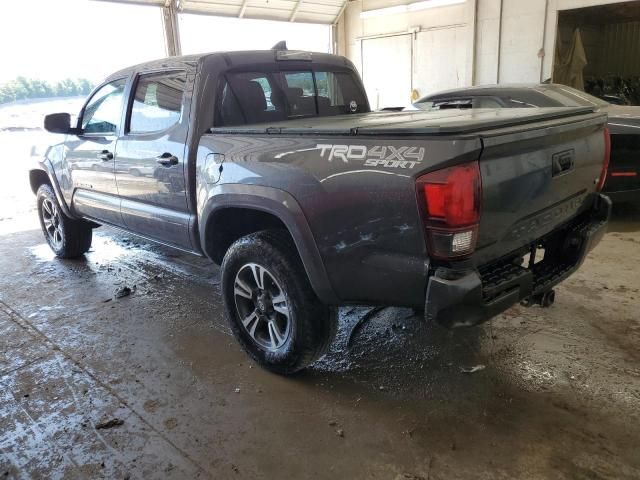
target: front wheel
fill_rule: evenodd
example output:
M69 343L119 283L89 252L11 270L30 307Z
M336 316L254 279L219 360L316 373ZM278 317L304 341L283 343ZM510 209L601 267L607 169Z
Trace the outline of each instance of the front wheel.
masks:
M291 374L306 367L324 354L335 336L337 325L337 317L335 309L322 304L313 291L294 245L287 232L278 230L268 230L249 235L236 241L227 252L222 263L222 287L227 316L232 331L243 348L254 360L267 369L280 374Z
M44 184L37 190L37 208L42 231L50 247L59 258L76 258L87 252L91 246L92 240L92 226L85 221L68 218L61 209L53 190L49 185Z

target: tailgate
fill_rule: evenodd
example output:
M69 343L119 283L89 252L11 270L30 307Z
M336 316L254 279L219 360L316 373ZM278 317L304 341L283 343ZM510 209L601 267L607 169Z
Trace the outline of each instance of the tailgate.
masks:
M606 118L603 114L591 113L573 117L484 132L480 134L483 144L483 149L480 159L480 168L482 180L482 206L477 249L474 256L478 266L487 263L535 241L590 207L593 202L597 179L601 173L605 152L604 130Z

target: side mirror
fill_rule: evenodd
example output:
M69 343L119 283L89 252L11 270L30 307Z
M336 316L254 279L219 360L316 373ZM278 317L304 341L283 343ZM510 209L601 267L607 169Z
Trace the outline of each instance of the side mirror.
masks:
M44 121L44 127L46 131L53 133L60 133L65 134L70 133L71 129L70 121L71 117L69 113L53 113L45 116Z

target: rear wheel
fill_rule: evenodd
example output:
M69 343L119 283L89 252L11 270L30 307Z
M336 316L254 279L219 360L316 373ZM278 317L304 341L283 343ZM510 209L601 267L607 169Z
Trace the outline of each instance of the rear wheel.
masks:
M46 240L53 251L59 258L73 258L81 256L90 249L92 241L92 229L90 224L84 221L71 219L64 214L51 187L45 184L40 186L37 192L37 206L40 223Z
M232 331L243 348L254 360L267 369L280 374L291 374L304 368L324 354L335 336L337 325L337 317L335 309L322 304L313 291L294 245L287 232L278 230L268 230L249 235L238 240L229 249L222 263L222 288L227 315Z

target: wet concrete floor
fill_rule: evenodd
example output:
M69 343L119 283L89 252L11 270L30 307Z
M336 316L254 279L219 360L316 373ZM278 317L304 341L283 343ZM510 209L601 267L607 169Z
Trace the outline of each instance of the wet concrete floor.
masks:
M92 250L80 261L55 260L38 229L7 230L0 235L0 478L188 478L393 479L569 479L640 478L640 213L634 209L617 209L610 231L579 272L557 289L556 304L550 309L515 307L482 327L451 332L426 324L409 309L389 308L378 311L347 346L348 331L370 307L342 308L339 335L329 354L306 371L289 379L262 371L245 357L226 327L221 304L218 269L207 261L148 244L134 237L103 228L96 230ZM113 293L126 285L135 291L118 300ZM464 371L481 365L473 374Z

